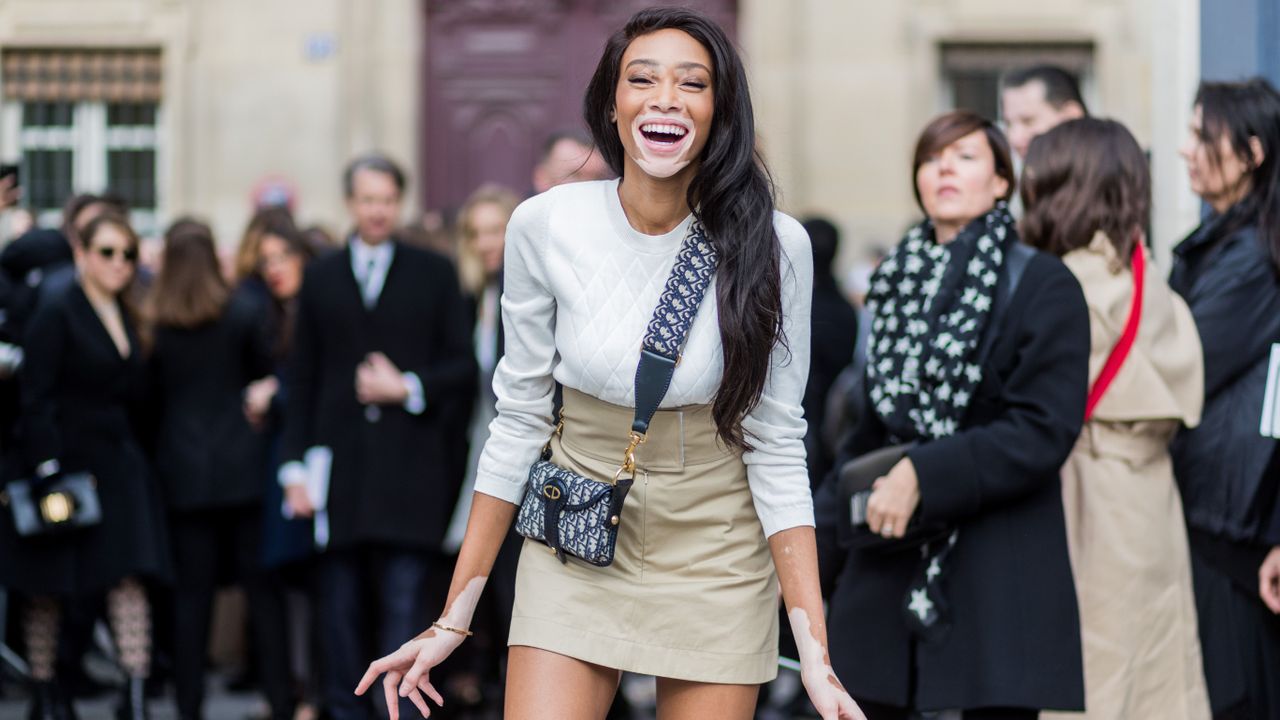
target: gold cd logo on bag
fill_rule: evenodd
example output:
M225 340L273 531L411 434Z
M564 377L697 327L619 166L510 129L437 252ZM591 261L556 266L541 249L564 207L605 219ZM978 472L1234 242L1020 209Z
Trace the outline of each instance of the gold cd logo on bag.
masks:
M551 500L555 501L560 499L562 494L560 488L552 484L544 485L543 492L543 496Z

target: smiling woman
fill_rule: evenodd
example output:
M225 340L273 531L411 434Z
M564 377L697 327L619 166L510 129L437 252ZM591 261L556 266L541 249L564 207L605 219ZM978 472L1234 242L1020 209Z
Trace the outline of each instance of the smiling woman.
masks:
M800 224L774 210L772 186L756 148L751 101L741 60L721 29L694 11L665 8L641 11L609 40L584 98L584 116L599 151L621 180L564 185L524 202L512 216L507 229L502 306L507 346L494 374L497 413L477 471L475 499L444 615L430 630L371 666L358 689L365 692L381 672L391 708L398 693L428 710L421 693L437 698L426 674L462 642L499 546L520 504L520 528L526 538L521 553L511 631L505 718L603 719L624 670L656 675L661 717L751 719L759 685L777 675L778 585L801 650L802 679L823 720L863 718L830 667L817 573L811 499L804 459L802 397L807 374L812 273L809 243ZM558 477L580 482L615 480L608 492L625 499L601 535L613 551L603 562L583 563L564 548L566 536L579 534ZM643 341L646 354L666 346L667 375L648 383L653 358L636 351ZM552 423L554 381L565 386L561 424Z

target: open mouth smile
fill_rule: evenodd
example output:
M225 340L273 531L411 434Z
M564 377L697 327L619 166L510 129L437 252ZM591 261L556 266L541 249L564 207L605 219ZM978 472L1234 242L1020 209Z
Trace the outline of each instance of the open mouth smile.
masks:
M689 135L689 130L684 124L667 121L645 121L639 125L639 133L649 148L658 152L670 152L678 148Z

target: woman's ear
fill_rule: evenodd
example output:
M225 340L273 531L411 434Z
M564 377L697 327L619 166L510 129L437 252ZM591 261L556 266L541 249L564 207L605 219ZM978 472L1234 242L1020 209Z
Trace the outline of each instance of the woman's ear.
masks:
M609 110L609 119L610 123L616 123L617 121L616 108L612 107Z
M1256 136L1251 136L1248 141L1249 145L1252 162L1254 168L1260 167L1266 159L1266 154L1260 139Z
M994 200L998 201L1001 198L1006 197L1009 193L1011 183L1005 178L998 175L995 177L994 190Z

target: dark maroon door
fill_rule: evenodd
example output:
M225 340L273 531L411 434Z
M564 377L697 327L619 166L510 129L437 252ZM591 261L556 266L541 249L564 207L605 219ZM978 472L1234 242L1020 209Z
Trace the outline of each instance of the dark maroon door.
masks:
M455 208L483 182L499 182L522 194L530 191L532 169L544 139L554 131L585 130L581 118L582 96L608 35L620 28L635 10L660 3L699 7L719 22L733 38L736 34L736 0L700 0L666 3L649 0L426 0L422 139L419 152L425 180L420 184L424 208Z

